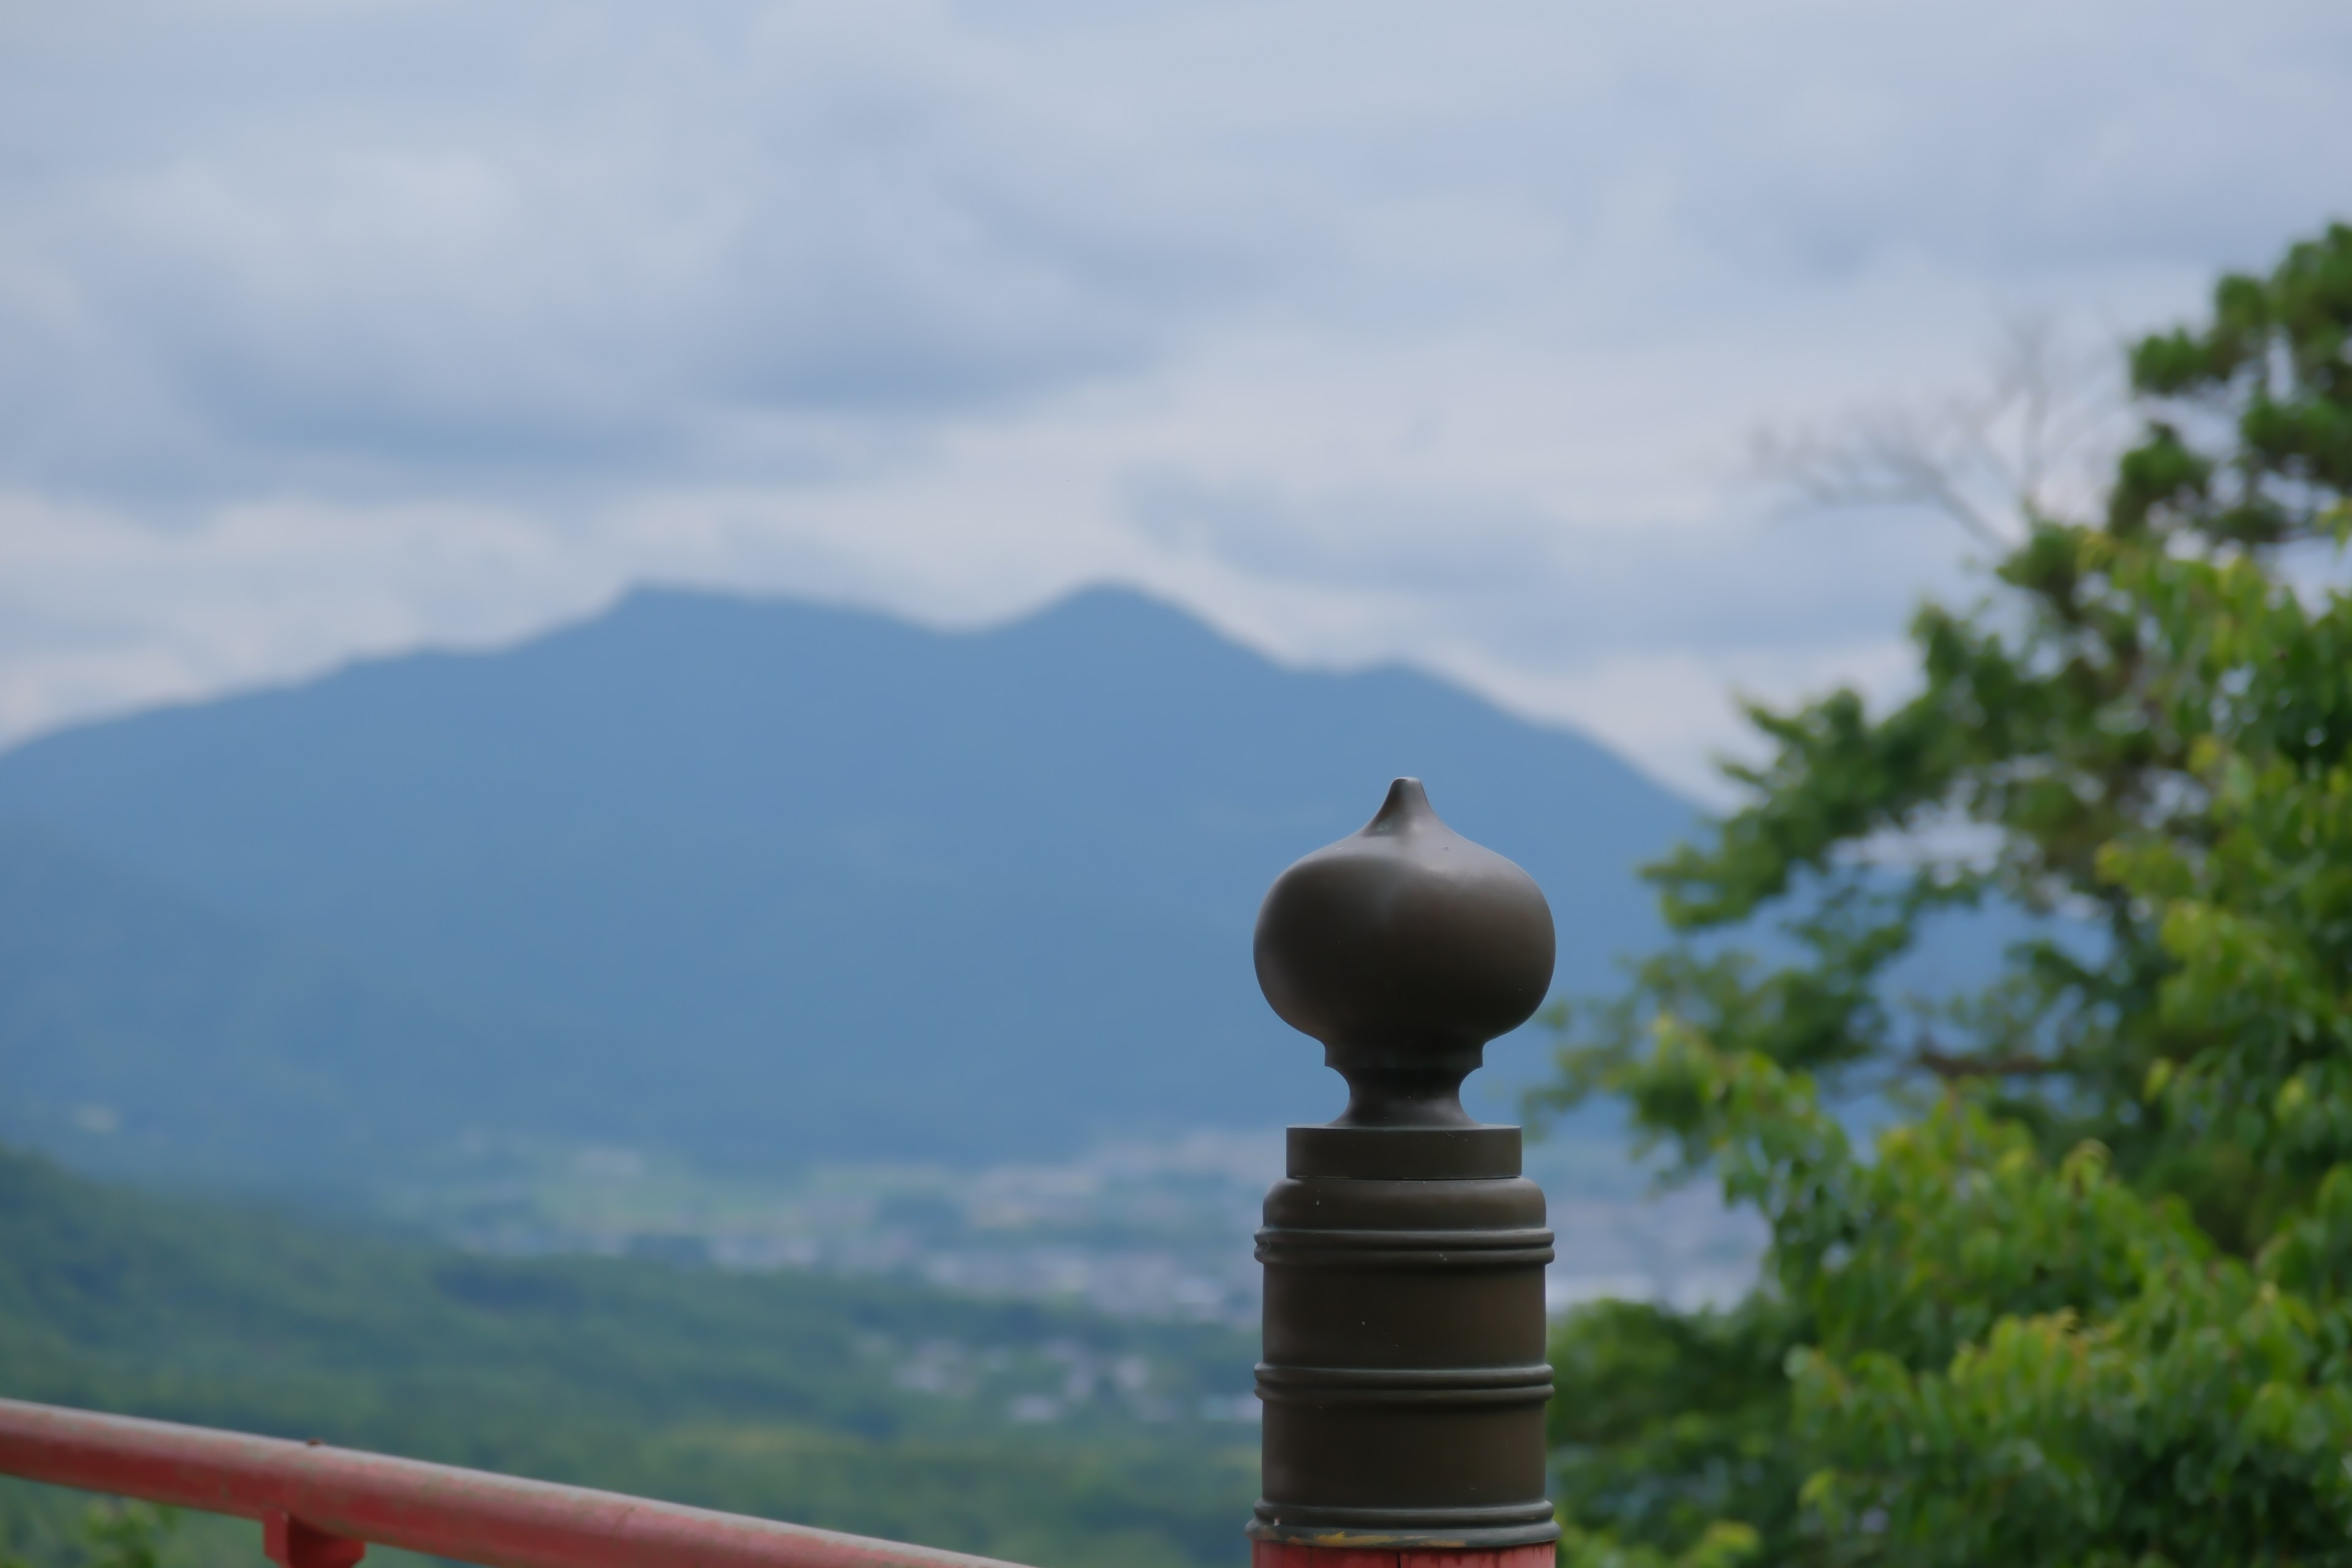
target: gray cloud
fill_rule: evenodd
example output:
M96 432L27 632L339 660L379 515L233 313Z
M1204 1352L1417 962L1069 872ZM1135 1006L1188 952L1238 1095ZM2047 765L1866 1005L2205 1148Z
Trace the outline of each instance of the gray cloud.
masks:
M1717 482L1748 423L1950 379L2000 301L2052 305L2118 326L2190 308L2215 267L2256 264L2343 203L2338 121L2352 69L2352 15L2335 0L2159 6L2108 0L1563 7L1522 0L1461 12L1386 0L1139 5L552 0L90 0L0 18L0 490L16 498L0 543L27 626L106 626L115 651L53 681L29 632L0 652L11 724L330 658L331 635L268 631L285 599L238 586L295 559L307 594L397 557L404 598L367 612L368 647L552 614L646 574L814 589L854 580L898 607L958 618L1004 613L1094 574L1150 581L1297 657L1425 657L1592 722L1576 692L1601 665L1686 658L1703 675L1838 668L1839 648L1878 649L1920 587L1951 578L1952 541L1878 519L1778 530ZM484 570L465 540L513 573L511 616L433 584Z
M1056 6L545 5L94 7L79 22L16 16L5 83L22 156L0 189L7 243L0 312L14 436L0 457L21 480L92 485L150 469L184 485L215 466L235 485L354 467L678 469L743 454L715 429L743 410L914 421L1149 367L1207 322L1265 313L1373 320L1475 310L1476 288L1599 291L1588 308L1632 316L1711 307L1679 288L1753 292L1916 251L2020 287L2067 268L2208 262L2314 218L2335 191L2321 161L2293 155L2340 100L2352 30L2331 5L2267 5L2152 27L2140 7L1809 5L1764 20L1726 4L1599 17L1522 5L1464 19L1402 8L1220 5L1126 8L1114 18Z
M1246 288L1247 253L1160 202L1108 201L1116 174L1055 142L976 66L936 47L897 51L841 26L773 27L757 7L674 7L658 18L621 9L520 6L496 36L476 16L420 5L346 17L277 16L213 31L188 12L148 12L132 26L182 34L176 70L87 35L16 55L17 84L37 71L85 79L76 123L120 112L110 157L15 183L0 321L18 435L1 454L21 479L94 485L158 466L164 483L201 482L209 461L231 485L383 468L691 468L730 412L807 410L897 423L1136 367L1202 301Z
M1937 515L1879 510L1801 516L1759 509L1695 528L1580 528L1539 513L1478 513L1444 496L1415 498L1374 492L1319 497L1304 507L1264 491L1207 489L1170 475L1135 481L1129 501L1139 531L1173 552L1215 561L1238 575L1304 591L1357 592L1410 600L1428 626L1475 639L1498 654L1540 664L1882 637L1895 630L1908 597L1930 589L1966 593L1955 573L1928 566L1958 537L1950 521Z

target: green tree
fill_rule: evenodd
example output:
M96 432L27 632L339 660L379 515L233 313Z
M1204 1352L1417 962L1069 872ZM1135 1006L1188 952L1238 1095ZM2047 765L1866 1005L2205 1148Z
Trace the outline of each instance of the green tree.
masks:
M165 1541L177 1521L173 1511L136 1501L115 1500L93 1503L85 1514L82 1530L87 1568L159 1568Z
M178 1522L176 1511L130 1500L102 1499L85 1505L71 1529L71 1548L81 1568L159 1568L165 1557L165 1547ZM30 1561L0 1545L0 1568L31 1568Z
M2208 323L2145 339L2129 354L2130 386L2147 422L2106 483L2099 516L2030 502L1976 604L1918 613L1916 694L1878 712L1849 690L1790 710L1750 707L1769 760L1732 770L1741 804L1650 872L1679 941L1638 966L1623 995L1560 1015L1559 1076L1538 1110L1615 1095L1679 1179L1713 1179L1769 1227L1760 1287L1728 1311L1603 1303L1572 1314L1557 1333L1553 1437L1570 1563L2231 1564L2352 1563L2352 603L2341 570L2352 518L2352 227L2294 246L2269 276L2224 278ZM2000 906L2045 917L1980 988L1932 1002L1901 999L1895 967L1952 911ZM1895 1118L1863 1148L1840 1110L1867 1098ZM1778 924L1759 954L1743 936Z

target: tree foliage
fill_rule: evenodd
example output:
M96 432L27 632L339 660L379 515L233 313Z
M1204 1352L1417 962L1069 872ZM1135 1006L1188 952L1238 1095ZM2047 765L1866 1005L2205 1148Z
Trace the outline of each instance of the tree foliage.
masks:
M179 1518L175 1510L129 1500L102 1499L85 1504L71 1531L73 1547L78 1549L79 1568L160 1568L164 1560L163 1544L173 1532ZM28 1560L0 1545L0 1568L33 1568Z
M2128 373L2146 425L2116 466L2098 516L2028 506L1975 604L1918 612L1916 694L1879 711L1848 690L1790 710L1751 706L1768 759L1730 772L1744 797L1706 836L1650 869L1679 942L1639 966L1622 996L1565 1014L1553 1107L1612 1094L1684 1178L1710 1177L1767 1221L1770 1247L1756 1293L1727 1311L1604 1303L1572 1314L1558 1335L1554 1436L1569 1562L1591 1565L1888 1563L2137 1565L2352 1563L2352 600L2340 568L2352 521L2352 227L2294 246L2269 276L2224 279L2209 321L2137 343ZM1955 911L2021 910L2040 918L1982 985L1928 1003L1901 996L1901 967ZM1861 1105L1895 1111L1874 1139L1855 1134ZM1781 929L1756 952L1738 944L1766 921Z

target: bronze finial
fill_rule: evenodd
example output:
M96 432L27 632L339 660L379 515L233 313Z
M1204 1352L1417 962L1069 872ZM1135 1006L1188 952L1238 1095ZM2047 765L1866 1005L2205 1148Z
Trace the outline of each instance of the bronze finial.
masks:
M1380 812L1362 831L1298 860L1276 880L1260 911L1254 951L1262 988L1281 1017L1318 1040L1350 1088L1348 1107L1333 1123L1289 1129L1287 1175L1269 1192L1257 1254L1265 1268L1263 1486L1249 1531L1265 1553L1313 1546L1413 1550L1535 1548L1559 1536L1544 1490L1543 1405L1552 1385L1544 1353L1543 1266L1553 1257L1541 1191L1520 1175L1520 1130L1474 1122L1458 1092L1489 1040L1525 1022L1545 997L1555 955L1551 915L1539 889L1517 866L1454 833L1433 812L1419 780L1397 779Z

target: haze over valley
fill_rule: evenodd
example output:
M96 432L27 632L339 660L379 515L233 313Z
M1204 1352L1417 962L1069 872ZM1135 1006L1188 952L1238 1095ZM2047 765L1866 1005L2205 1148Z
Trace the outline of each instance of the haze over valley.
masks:
M1449 821L1522 861L1548 890L1560 931L1559 991L1595 990L1659 928L1633 871L1693 819L1690 807L1599 746L1402 668L1343 676L1284 668L1150 597L1102 589L991 631L946 635L867 613L698 593L641 592L600 617L499 652L381 659L311 682L73 728L0 754L0 1066L12 1084L0 1136L92 1171L276 1194L395 1216L480 1250L626 1252L721 1268L894 1273L966 1291L1079 1300L1117 1313L1243 1322L1255 1311L1249 1237L1283 1123L1332 1115L1342 1086L1258 997L1247 952L1256 899L1288 860L1360 825L1394 774L1423 773ZM1753 1245L1706 1197L1658 1225L1606 1123L1585 1121L1537 1153L1565 1221L1558 1293L1727 1294ZM1543 1068L1540 1028L1496 1044L1471 1100L1496 1121Z

